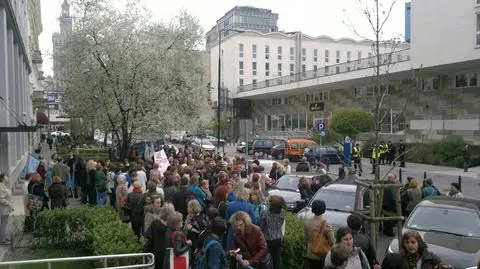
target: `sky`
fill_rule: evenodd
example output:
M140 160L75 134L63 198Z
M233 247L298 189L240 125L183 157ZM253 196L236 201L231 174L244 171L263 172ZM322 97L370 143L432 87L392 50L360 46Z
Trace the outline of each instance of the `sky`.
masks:
M300 31L311 36L327 35L335 38L348 37L361 40L361 36L371 38L373 33L365 16L361 11L358 2L363 1L370 2L374 0L249 0L139 0L152 12L152 20L160 22L167 22L182 10L186 11L196 17L205 32L211 29L219 18L223 16L226 12L235 6L251 6L269 9L279 14L278 26L280 31ZM59 31L59 23L58 18L61 12L61 4L64 0L41 0L43 31L39 38L41 50L44 56L43 71L48 75L53 75L51 58L52 50L52 33ZM383 35L385 39L396 37L403 37L405 21L405 0L396 0L390 18L385 26ZM385 5L384 10L388 8L393 0L378 0ZM354 25L358 36L350 25Z

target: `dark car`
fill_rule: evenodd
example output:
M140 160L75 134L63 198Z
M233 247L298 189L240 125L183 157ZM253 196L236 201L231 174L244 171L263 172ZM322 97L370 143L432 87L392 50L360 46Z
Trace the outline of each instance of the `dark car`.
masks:
M463 198L456 198L444 196L438 196L434 197L430 196L421 201L414 209L405 223L402 232L413 231L419 232L425 242L428 246L428 249L440 257L443 264L451 265L454 268L466 268L476 265L480 254L480 200ZM399 251L399 246L398 239L394 239L390 244L387 250L390 253Z
M313 173L297 173L295 174L287 174L279 178L277 182L273 184L271 188L268 192L269 196L273 195L277 195L283 197L286 203L287 210L298 211L297 206L297 202L302 198L298 189L298 184L301 177L305 176L307 179L310 186L312 179L316 177L319 182L320 186L322 187L332 182L332 178L327 175L320 175Z
M319 161L320 161L326 164L341 164L341 163L343 159L343 152L341 152L338 148L329 146L315 146L317 147L312 147L309 151L305 153L305 156L310 163L313 164Z
M253 141L251 148L251 152L249 146L249 153L253 154L257 152L261 154L261 155L266 154L270 154L272 147L283 143L286 144L286 141L281 139L261 138Z
M284 159L285 155L285 150L286 144L282 143L272 147L270 154L274 159L280 160Z

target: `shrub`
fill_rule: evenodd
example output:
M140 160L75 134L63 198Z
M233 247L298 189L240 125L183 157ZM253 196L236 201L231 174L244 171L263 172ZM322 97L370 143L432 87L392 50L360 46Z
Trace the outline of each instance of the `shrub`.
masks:
M109 207L106 206L102 207L89 207L65 209L47 210L41 213L37 220L34 233L36 240L34 242L40 246L46 246L60 248L73 248L79 250L85 251L91 255L105 255L142 252L142 248L132 230L129 226L121 221L116 211ZM119 260L109 260L109 265L118 266L118 265L131 264L133 260L121 259Z
M306 252L306 242L304 236L304 223L302 219L297 218L297 216L291 213L287 213L285 223L285 234L283 244L283 262L285 268L306 268L305 258Z
M441 161L452 161L458 156L463 156L463 151L465 144L465 143L462 138L455 137L451 137L449 138L445 138L438 141L436 141L432 143L433 149L433 153L438 156L440 157Z

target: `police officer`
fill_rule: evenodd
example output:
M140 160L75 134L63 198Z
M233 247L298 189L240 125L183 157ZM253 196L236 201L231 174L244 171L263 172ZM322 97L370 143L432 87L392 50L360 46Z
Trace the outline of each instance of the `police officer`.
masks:
M383 141L382 141L379 146L378 148L380 156L379 155L380 159L379 165L380 164L384 165L385 163L386 156L388 149L388 148L387 144Z
M372 166L372 173L370 174L375 174L377 163L376 164L377 158L381 157L380 156L380 154L379 147L376 145L375 144L372 148L371 160Z
M405 168L405 158L406 146L402 139L400 140L398 148L398 152L399 156L398 158L400 162L400 167Z
M362 168L362 162L361 164L362 156L361 149L359 144L357 142L356 145L353 147L352 154L353 159L354 163L354 168L356 172L357 170L357 165L360 172L360 176L363 171Z

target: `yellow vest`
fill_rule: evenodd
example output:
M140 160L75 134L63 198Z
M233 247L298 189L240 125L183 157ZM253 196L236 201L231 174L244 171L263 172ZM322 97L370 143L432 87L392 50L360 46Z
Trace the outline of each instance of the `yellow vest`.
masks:
M352 156L356 158L360 157L360 148L358 147L353 147L353 151Z

